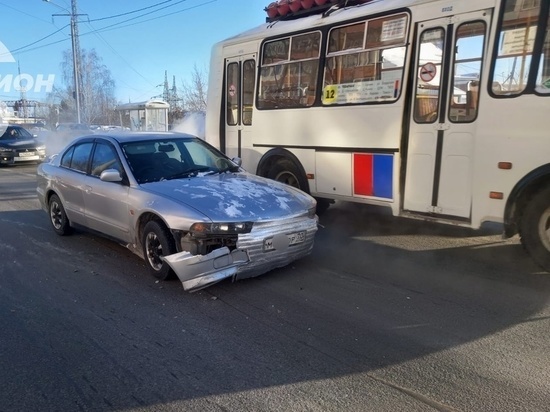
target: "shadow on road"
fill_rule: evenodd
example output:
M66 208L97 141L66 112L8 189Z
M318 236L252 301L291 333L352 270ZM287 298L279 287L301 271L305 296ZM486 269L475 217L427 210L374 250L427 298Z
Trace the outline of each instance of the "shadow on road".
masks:
M224 282L192 295L185 293L178 282L157 282L147 274L143 261L115 243L80 231L70 237L57 237L49 227L44 211L0 212L3 252L3 262L0 289L0 326L7 337L2 357L10 360L10 381L25 380L26 385L10 385L0 404L9 409L21 397L37 408L115 410L142 407L157 408L170 402L189 401L188 409L201 410L205 398L232 410L244 402L228 395L270 390L316 400L316 410L329 410L327 405L344 405L332 397L356 389L356 402L370 402L367 387L409 388L412 393L430 393L429 382L421 377L429 373L429 381L441 381L443 389L431 395L435 402L460 405L460 392L471 391L495 377L481 378L476 366L483 367L487 348L482 348L478 366L474 354L468 368L452 374L453 361L443 354L462 351L464 345L493 340L493 336L520 325L540 321L538 313L547 303L550 281L530 260L517 240L501 240L499 227L489 226L479 231L397 219L374 209L348 206L331 208L323 217L312 256L259 278L234 283ZM528 381L523 389L504 387L481 404L480 410L496 409L514 398L537 399L539 395ZM258 409L266 409L261 394L256 400ZM411 381L409 366L421 376ZM351 383L346 376L362 376ZM324 393L328 385L335 394Z

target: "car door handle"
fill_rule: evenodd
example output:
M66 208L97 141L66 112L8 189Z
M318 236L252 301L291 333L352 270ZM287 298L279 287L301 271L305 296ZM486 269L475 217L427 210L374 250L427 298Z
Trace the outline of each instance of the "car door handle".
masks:
M88 193L92 192L92 187L88 185L86 185L85 188L85 192Z

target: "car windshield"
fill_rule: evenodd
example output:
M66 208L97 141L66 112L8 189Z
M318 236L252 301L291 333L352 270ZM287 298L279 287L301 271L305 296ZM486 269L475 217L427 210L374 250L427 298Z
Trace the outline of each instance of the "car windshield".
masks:
M194 177L200 174L211 174L238 171L239 167L222 154L198 138L168 138L170 139L129 142L121 145L133 173L138 183L145 183L187 177Z
M8 126L5 131L0 137L0 140L7 140L22 139L26 140L31 139L34 137L28 131L21 127L14 127Z

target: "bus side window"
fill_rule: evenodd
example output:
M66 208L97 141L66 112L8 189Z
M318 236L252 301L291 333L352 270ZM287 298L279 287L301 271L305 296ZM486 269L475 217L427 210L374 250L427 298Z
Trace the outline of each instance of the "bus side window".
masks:
M417 65L417 84L414 102L414 121L420 124L433 123L437 120L439 112L440 86L440 77L435 74L441 73L442 61L443 55L434 53L434 50L443 50L443 44L445 33L442 28L433 28L427 30L421 34L420 41L420 47ZM434 74L431 76L423 76L424 73L430 73Z
M242 87L243 91L242 116L242 123L245 125L252 125L252 118L254 97L255 75L255 69L256 69L254 60L247 60L243 62L243 83Z
M314 104L316 95L316 86L318 73L321 38L320 32L316 31L311 33L306 33L272 41L264 44L262 53L259 88L257 95L257 108L264 109L297 108L310 106Z
M397 101L401 93L400 86L403 79L406 50L408 16L404 13L400 13L353 24L345 24L331 29L328 35L328 45L325 62L323 69L323 86L322 101L323 105L364 104Z
M227 116L226 120L228 125L233 126L237 125L238 121L239 96L240 84L240 78L239 67L238 63L231 63L227 65L226 88Z
M495 95L512 97L521 94L527 89L533 60L535 37L539 29L538 24L542 1L531 2L530 7L517 7L519 2L515 0L504 0L504 12L500 26L498 54L494 60L491 76L492 84L492 91ZM498 89L493 86L499 84ZM550 75L547 68L547 75Z
M478 21L461 24L458 28L456 33L455 50L455 58L453 71L454 75L452 85L449 108L449 118L452 122L465 123L474 121L477 117L479 93L479 80L481 77L481 64L483 57L483 53L486 27L484 22Z

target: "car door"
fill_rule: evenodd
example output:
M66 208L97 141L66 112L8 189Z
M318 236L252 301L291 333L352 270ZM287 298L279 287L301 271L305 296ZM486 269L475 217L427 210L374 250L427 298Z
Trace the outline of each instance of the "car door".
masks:
M90 172L86 177L83 193L87 223L89 228L125 242L134 241L130 237L132 221L128 201L130 188L125 178L121 182L101 181L101 173L106 170L113 169L118 170L124 177L124 169L115 148L108 141L98 140L95 145L90 164Z
M93 141L85 141L74 146L66 152L61 159L59 171L54 178L54 183L56 190L60 197L68 218L73 223L85 226L87 225L85 213L84 195L86 176L89 161L93 146Z

